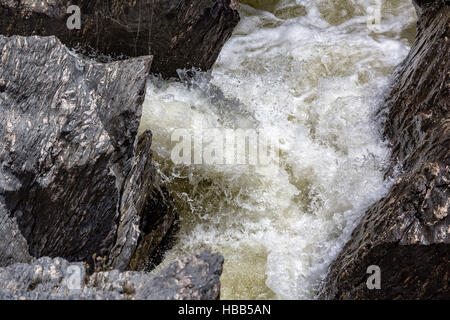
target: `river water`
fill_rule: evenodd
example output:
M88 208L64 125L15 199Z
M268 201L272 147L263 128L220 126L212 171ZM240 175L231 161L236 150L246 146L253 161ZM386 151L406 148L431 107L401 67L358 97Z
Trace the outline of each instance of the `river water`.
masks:
M182 254L205 248L222 253L225 258L221 295L222 299L313 299L329 265L349 238L351 232L367 207L386 194L388 182L383 180L383 173L390 151L381 136L382 119L375 116L388 89L391 73L407 54L414 38L416 17L411 1L341 0L332 1L288 0L244 0L241 9L241 22L224 48L211 74L195 73L193 80L171 81L152 78L149 82L140 131L151 129L154 135L153 148L161 182L171 193L180 216L180 228L173 248L167 252L160 269ZM173 151L179 141L173 134L180 128L202 133L205 128L221 128L214 134L245 128L274 139L273 156L268 163L200 162L184 163L174 160ZM198 137L193 134L193 149L199 146ZM200 140L201 152L204 148L205 140Z

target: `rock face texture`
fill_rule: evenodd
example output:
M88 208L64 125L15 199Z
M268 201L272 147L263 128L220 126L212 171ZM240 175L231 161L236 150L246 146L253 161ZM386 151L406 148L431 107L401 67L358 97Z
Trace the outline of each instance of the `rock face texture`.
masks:
M112 271L98 272L87 277L85 265L81 263L70 263L60 258L51 259L47 257L42 258L30 264L15 264L5 268L0 268L0 299L15 300L79 299L98 300L141 300L145 299L158 300L214 300L219 299L220 291L220 283L219 279L222 272L223 260L222 256L205 251L201 251L191 255L181 257L156 275L140 272L120 272L116 270Z
M152 72L161 74L166 77L177 76L177 69L190 68L209 70L216 60L225 42L231 35L234 28L239 21L238 2L234 0L118 0L111 1L97 0L46 0L42 1L26 0L0 0L0 33L4 35L23 35L57 36L62 42L70 47L78 47L88 54L105 55L115 58L153 55ZM68 30L67 22L75 14L66 10L72 5L78 5L81 13L81 29Z
M16 262L30 262L32 259L28 251L28 247L26 239L23 237L15 220L11 218L8 211L0 200L0 266L9 265Z
M145 227L142 221L148 220L147 216L160 214L144 210L150 201L153 190L154 169L151 160L151 133L143 133L138 146L137 135L147 78L152 60L149 56L105 64L83 60L72 53L54 37L0 37L0 242L0 267L16 262L29 262L32 257L62 257L72 261L92 261L92 256L102 257L108 265L121 270L126 269L135 253Z
M386 103L387 117L385 132L393 147L392 161L402 167L402 172L386 197L371 207L353 233L351 239L331 266L319 297L331 299L450 299L450 217L448 213L450 200L450 111L450 7L448 1L414 1L419 15L418 31L415 43L408 57L398 69L391 93ZM369 276L366 272L369 265L378 265L381 271L381 289L368 290L366 281Z

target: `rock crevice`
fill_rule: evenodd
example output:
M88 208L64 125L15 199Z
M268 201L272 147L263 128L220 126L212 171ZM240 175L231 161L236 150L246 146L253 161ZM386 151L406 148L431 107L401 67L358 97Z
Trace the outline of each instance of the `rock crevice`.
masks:
M76 56L54 37L0 37L0 80L2 87L0 94L1 121L4 125L0 126L0 195L1 219L5 220L3 236L12 236L13 246L17 246L15 257L6 247L0 254L0 265L29 261L29 257L58 256L73 261L91 261L92 255L106 257L110 266L122 270L126 269L137 247L141 231L139 227L141 216L167 213L148 212L144 210L151 197L155 175L151 157L151 132L144 133L138 143L137 134L140 121L147 79L152 57L142 57L124 61L105 64L85 60Z

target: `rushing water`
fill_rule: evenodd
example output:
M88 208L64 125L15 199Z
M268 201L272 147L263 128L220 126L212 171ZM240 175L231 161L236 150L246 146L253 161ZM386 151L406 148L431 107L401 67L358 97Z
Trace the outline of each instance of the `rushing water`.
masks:
M241 10L242 20L221 53L211 75L198 73L191 81L165 81L155 78L149 80L141 130L152 129L154 136L153 147L162 182L171 193L181 218L180 229L174 246L166 255L162 267L179 255L202 247L223 253L225 260L221 294L223 299L265 299L269 298L302 299L315 298L319 282L326 274L327 268L344 244L364 210L386 192L387 186L383 179L383 169L390 151L382 141L379 122L374 116L389 85L389 75L407 54L415 32L415 13L410 1L383 1L381 25L376 29L367 25L369 8L376 0L337 0L333 1L287 0L244 0ZM196 164L174 164L170 155L177 142L170 141L174 130L181 128L198 129L199 125L210 128L253 128L278 141L278 158L265 165Z

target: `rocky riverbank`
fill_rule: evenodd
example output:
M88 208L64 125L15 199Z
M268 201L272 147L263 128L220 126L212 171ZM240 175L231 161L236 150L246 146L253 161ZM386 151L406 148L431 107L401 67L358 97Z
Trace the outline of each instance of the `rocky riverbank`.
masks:
M167 78L177 76L179 69L210 69L239 20L237 0L120 0L114 1L0 0L0 246L0 299L219 299L223 257L203 251L182 257L154 276L146 272L158 262L159 250L175 227L178 216L166 191L157 184L152 156L152 133L148 130L138 137L147 79L153 72ZM381 112L386 116L385 135L392 147L392 164L385 177L396 179L387 195L370 207L354 231L350 240L330 267L319 296L323 299L439 299L450 298L449 152L450 140L449 132L450 70L449 66L450 8L448 0L414 0L419 17L417 39L408 57L397 70L391 91ZM77 5L81 11L80 29L69 28L67 7ZM366 283L370 267L380 268L380 289L369 289ZM219 108L228 106L221 92L212 96Z
M147 80L151 72L169 76L176 75L179 68L198 68L206 71L211 67L239 19L236 2L229 0L181 1L77 1L82 11L81 30L69 30L66 24L69 15L66 10L74 1L16 1L0 0L0 105L1 109L0 146L0 262L1 298L18 298L130 298L117 288L132 286L132 298L197 299L215 299L219 297L222 256L205 252L184 258L155 277L142 273L118 273L129 270L147 270L169 231L173 229L177 216L169 198L156 182L151 150L152 136L150 130L137 137ZM109 272L101 275L104 283L121 282L96 291L97 286L87 282L82 284L88 290L76 295L65 294L64 280L71 262L80 262L83 274L95 272L98 265ZM32 270L59 270L57 275L41 273L32 275ZM30 278L14 278L16 272L30 273Z
M393 148L391 171L387 174L392 175L396 166L401 168L401 172L387 195L370 208L354 231L350 240L332 265L323 286L321 297L328 299L450 299L450 217L448 213L450 201L450 111L450 6L448 1L415 1L415 4L419 18L416 40L409 55L397 70L391 92L382 111L387 113L385 133ZM381 288L369 290L366 284L367 268L372 265L379 266L381 275Z

